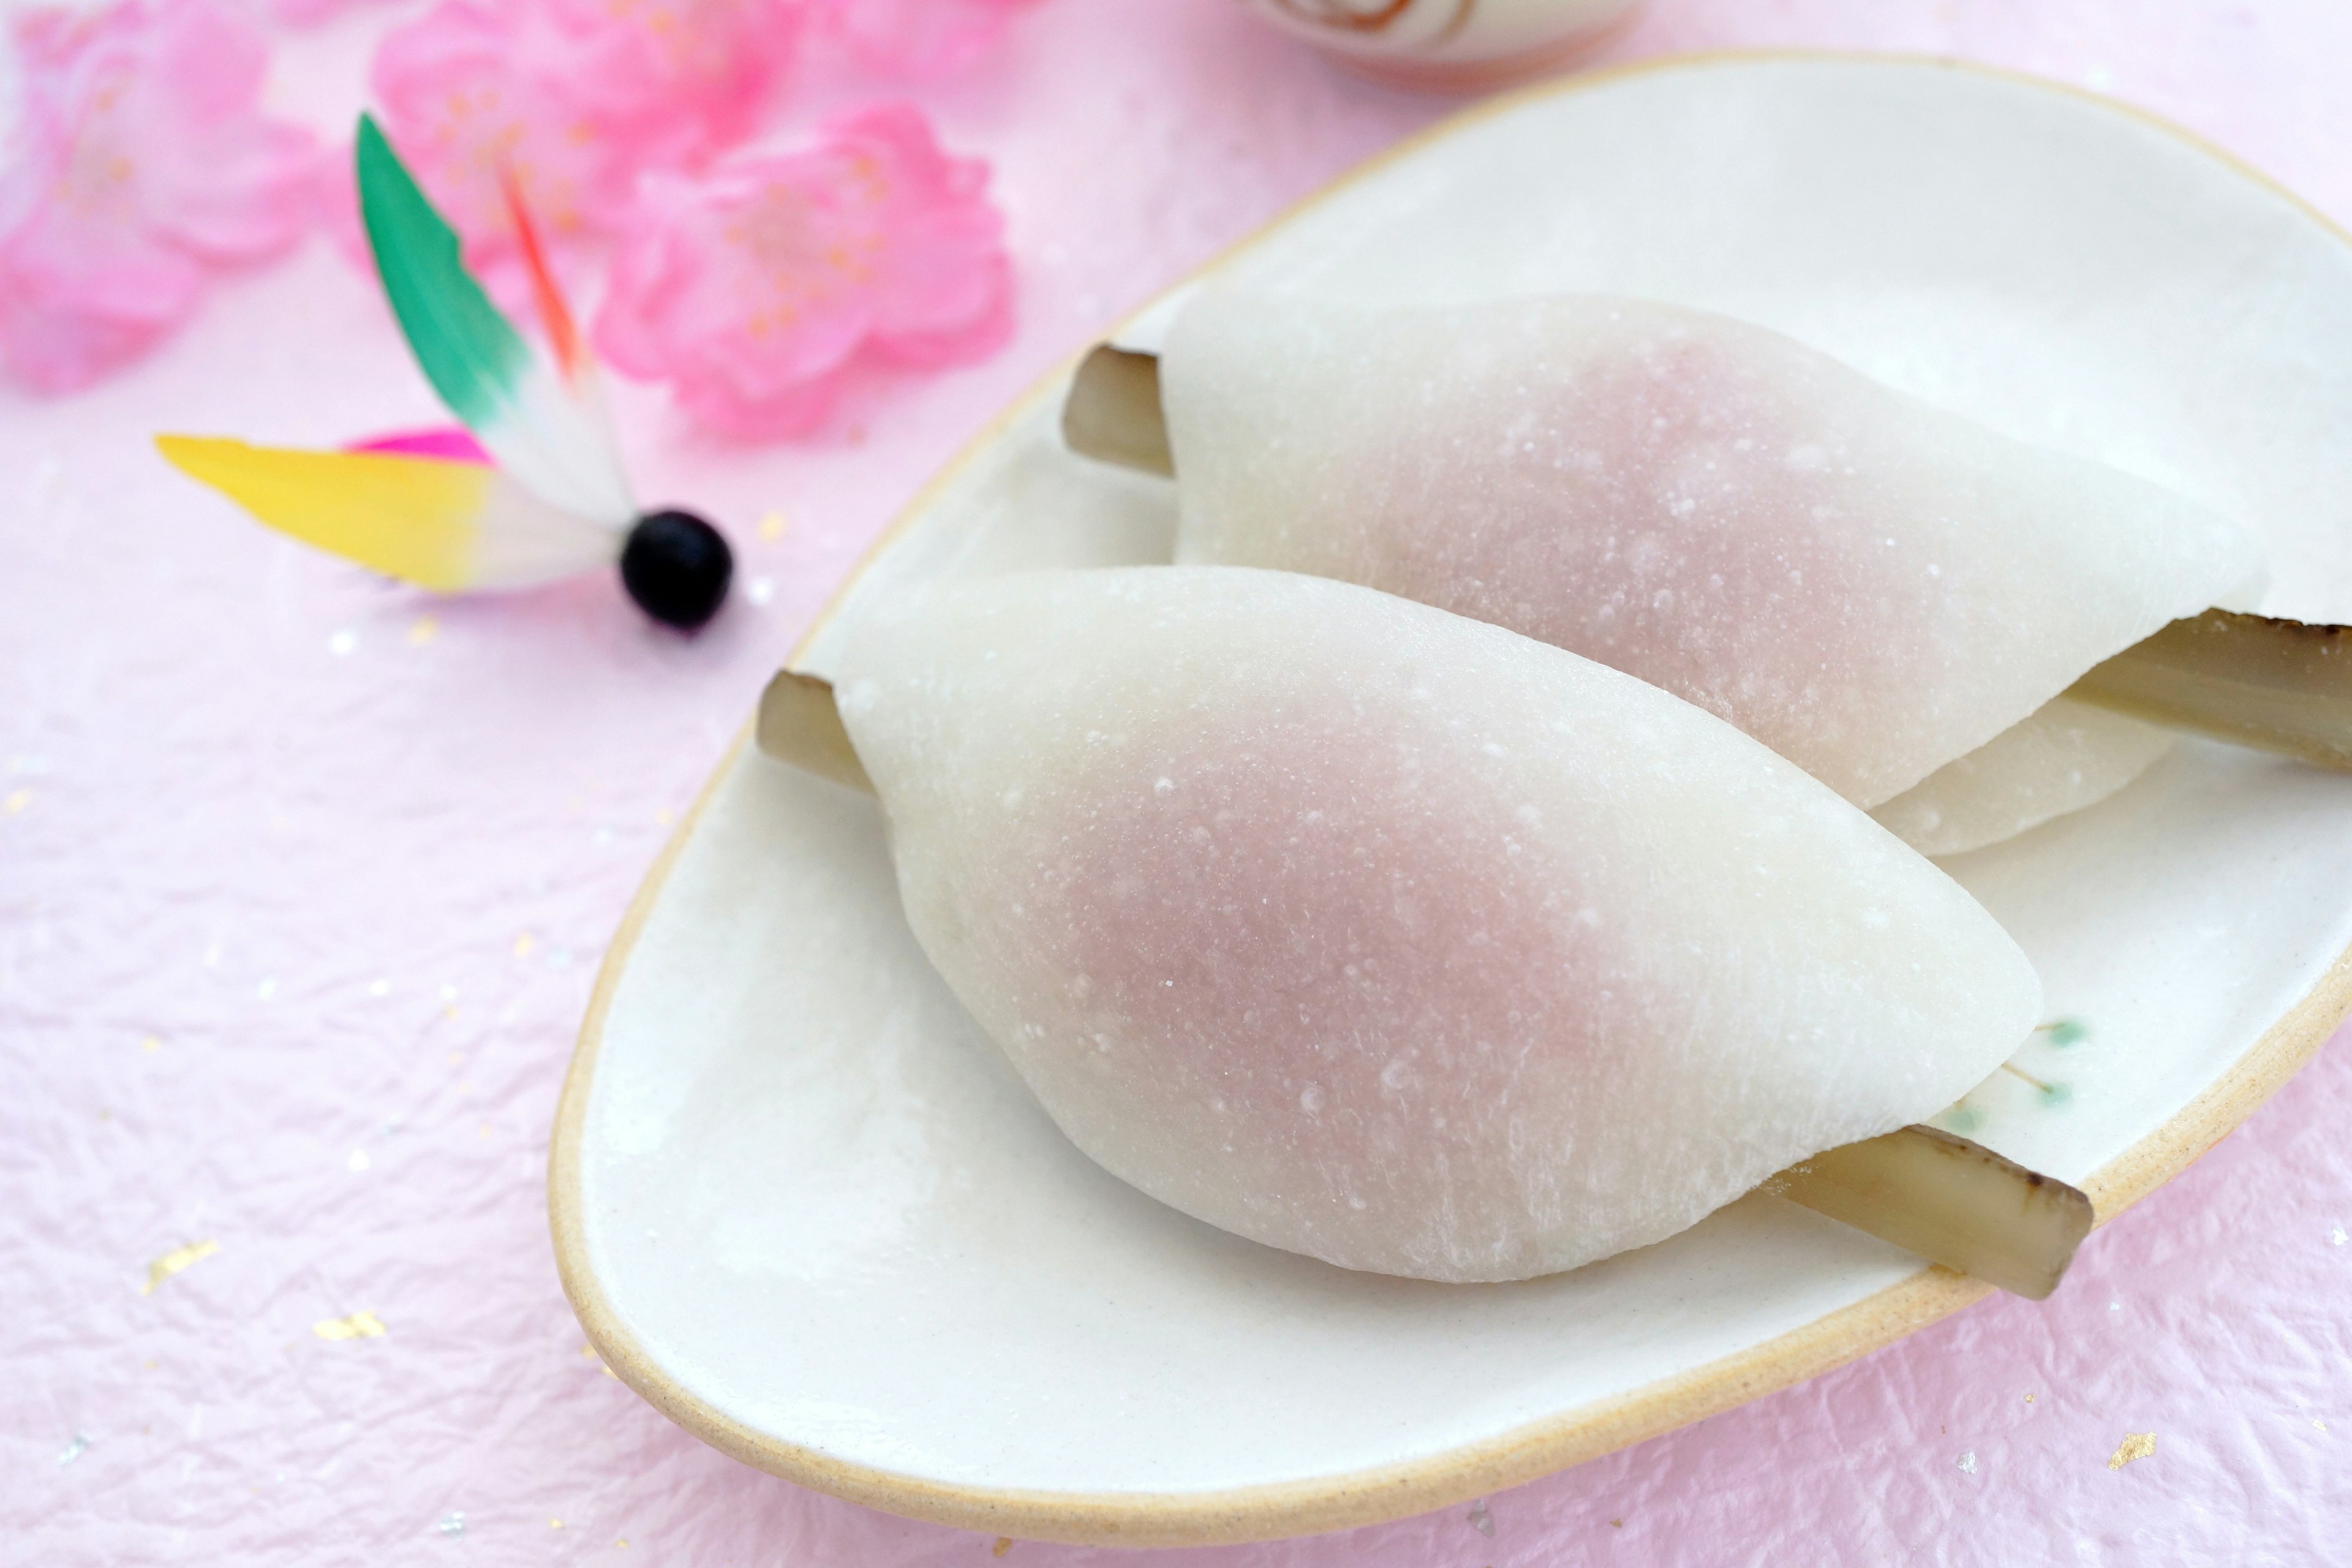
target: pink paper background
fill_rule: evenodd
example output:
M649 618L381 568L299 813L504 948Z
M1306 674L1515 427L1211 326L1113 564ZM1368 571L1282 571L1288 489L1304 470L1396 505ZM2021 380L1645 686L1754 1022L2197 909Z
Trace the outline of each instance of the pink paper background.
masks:
M865 542L962 438L1046 366L1161 284L1447 106L1360 85L1215 0L1055 0L1022 21L999 58L926 99L953 146L993 158L1023 281L1019 338L982 368L883 389L831 439L745 455L710 448L643 395L622 400L643 489L705 503L739 540L744 593L709 634L689 642L649 629L602 579L506 600L433 604L264 534L165 471L142 437L173 426L325 444L434 416L367 284L324 247L228 289L194 328L146 365L76 400L0 403L0 1560L43 1564L991 1564L992 1539L890 1519L748 1470L699 1446L600 1371L556 1286L541 1191L551 1111L599 954L637 879L782 654ZM1161 1554L1170 1564L1546 1565L1613 1563L2299 1563L2345 1561L2352 1531L2352 1058L2341 1037L2237 1136L2094 1240L2052 1304L1995 1300L1843 1372L1470 1508L1319 1540ZM2341 218L2352 217L2352 15L2332 0L2255 6L2081 0L1661 0L1607 58L1746 44L1937 51L1998 62L2120 95L2206 132ZM274 84L281 102L332 124L353 107L378 10L289 45ZM1136 1562L1130 1555L1015 1542L1001 1561L1031 1565ZM149 1261L201 1239L220 1250L142 1297ZM313 1326L364 1309L388 1333L331 1342ZM2155 1456L2110 1470L2126 1434L2153 1431Z

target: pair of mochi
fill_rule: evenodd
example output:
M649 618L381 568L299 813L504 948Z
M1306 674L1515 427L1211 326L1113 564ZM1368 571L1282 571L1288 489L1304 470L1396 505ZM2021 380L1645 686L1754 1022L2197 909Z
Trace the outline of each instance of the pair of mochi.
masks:
M834 660L840 715L883 805L906 915L930 960L1067 1136L1110 1173L1214 1226L1348 1268L1449 1281L1511 1280L1560 1270L1669 1237L1801 1158L1929 1117L1986 1077L2026 1038L2041 1010L2039 981L2014 942L1960 887L1822 782L1726 721L1636 678L1497 626L1333 579L1223 565L1016 574L903 590L852 622Z
M2242 529L2159 489L2095 464L2025 446L1902 395L1773 332L1709 314L1627 300L1570 297L1444 309L1371 310L1210 289L1187 306L1163 352L1160 376L1181 501L1178 567L1018 576L907 592L855 625L836 664L842 717L885 805L908 919L934 963L1076 1144L1135 1186L1222 1228L1349 1268L1444 1280L1507 1280L1559 1270L1666 1237L1803 1157L1928 1118L1984 1078L2026 1038L2042 1004L2031 964L1981 908L1912 848L1947 854L1998 839L2120 788L2169 743L2158 731L2059 696L2089 668L2177 619L2260 591L2261 553Z
M2163 731L2059 696L2090 668L2176 620L2214 606L2252 607L2266 574L2260 545L2236 523L2117 469L2022 444L1905 395L1777 332L1715 314L1625 298L1566 296L1441 308L1372 309L1211 286L1184 308L1160 356L1160 386L1181 499L1177 560L1280 568L1356 582L1511 628L1641 677L1725 719L1796 763L1929 855L1960 852L2088 805L2126 784L2170 744Z

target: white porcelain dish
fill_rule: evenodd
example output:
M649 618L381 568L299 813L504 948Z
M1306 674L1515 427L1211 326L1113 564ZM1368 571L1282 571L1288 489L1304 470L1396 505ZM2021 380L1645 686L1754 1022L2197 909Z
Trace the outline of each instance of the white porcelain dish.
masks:
M551 1215L566 1289L613 1369L685 1426L747 1462L879 1508L1020 1537L1139 1544L1264 1538L1402 1516L1531 1478L1801 1379L1891 1341L1976 1298L1981 1288L1777 1200L1751 1196L1666 1244L1559 1277L1509 1286L1448 1287L1349 1274L1218 1234L1120 1185L1072 1150L978 1038L902 925L874 804L738 748L652 874L611 949L562 1100L551 1161ZM1221 263L1268 284L1387 300L1593 288L1675 300L1760 321L2007 433L2116 463L2249 516L2276 552L2275 613L2352 618L2352 245L2291 198L2176 131L2073 91L1938 63L1726 56L1672 62L1533 89L1447 123L1307 204ZM2197 742L2103 805L1948 864L2021 941L2046 979L2052 1029L1948 1115L1948 1125L2085 1188L2112 1217L2244 1119L2352 1006L2352 781ZM1057 441L1058 374L1013 408L914 505L811 637L803 662L822 672L836 613L918 577L1166 558L1173 503L1162 482L1076 460Z

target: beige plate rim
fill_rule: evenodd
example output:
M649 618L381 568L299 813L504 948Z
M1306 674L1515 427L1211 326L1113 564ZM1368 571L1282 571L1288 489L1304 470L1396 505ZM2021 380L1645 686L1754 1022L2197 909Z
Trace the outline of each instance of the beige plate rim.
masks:
M1135 1546L1228 1543L1339 1530L1402 1518L1491 1493L1578 1464L1815 1376L1894 1342L1990 1293L1990 1287L1937 1266L1796 1331L1611 1399L1589 1404L1485 1440L1398 1464L1269 1485L1184 1494L1052 1492L954 1486L844 1461L744 1426L680 1386L646 1352L609 1304L587 1259L580 1171L586 1109L611 1000L670 871L749 740L740 732L640 885L604 957L562 1089L550 1147L549 1206L560 1279L593 1346L621 1380L679 1426L733 1458L807 1487L898 1515L1024 1540ZM2263 1105L2352 1012L2352 948L2346 949L2312 988L2223 1075L2180 1111L2083 1184L2103 1225L2177 1174ZM1808 50L1730 50L1667 56L1521 89L1444 118L1293 205L1259 233L1425 145L1526 102L1660 72L1759 62L1882 63L1965 70L2083 100L2158 129L2295 205L2341 242L2352 239L2328 217L2231 153L2157 116L2078 89L1993 67L1935 57ZM865 573L969 463L1071 372L1076 356L1050 371L963 447L886 530L813 622L794 655L818 634Z

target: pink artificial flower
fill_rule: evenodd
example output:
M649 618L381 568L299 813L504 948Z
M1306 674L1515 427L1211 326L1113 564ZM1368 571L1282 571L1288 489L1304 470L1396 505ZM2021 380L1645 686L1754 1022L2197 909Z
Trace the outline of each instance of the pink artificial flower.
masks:
M554 242L609 232L628 203L642 171L693 169L748 132L792 61L800 22L799 0L519 0L497 5L450 0L387 36L373 65L372 84L386 133L467 242L469 258L482 267L510 258L515 242L500 184L500 166L509 167L538 224Z
M669 383L687 411L717 430L745 439L805 432L823 421L846 374L860 363L932 366L982 357L1010 331L1012 288L1000 215L986 197L987 164L946 156L918 110L899 104L864 111L829 125L819 146L793 153L739 153L697 182L650 181L641 212L622 241L593 332L599 350L623 372Z
M750 135L793 62L804 16L804 0L546 0L573 40L573 55L564 67L564 84L572 98L612 132L636 139L641 167L692 168Z
M889 74L928 79L947 75L963 68L994 45L1017 11L1034 4L1036 0L816 0L826 32L840 39L867 68Z
M315 149L305 131L264 117L258 106L268 54L257 32L207 0L126 0L94 13L47 8L20 13L10 28L22 67L22 103L16 135L0 171L0 363L14 378L46 393L76 390L136 357L194 313L211 272L286 251L300 238L315 204Z

